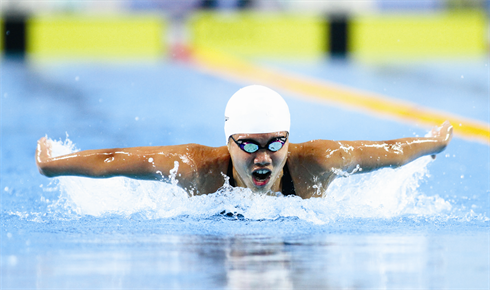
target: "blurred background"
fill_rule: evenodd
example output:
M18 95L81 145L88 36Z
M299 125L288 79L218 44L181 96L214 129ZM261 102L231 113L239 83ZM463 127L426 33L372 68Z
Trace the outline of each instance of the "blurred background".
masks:
M243 0L1 0L0 29L1 56L0 129L0 277L1 289L56 288L142 288L141 284L154 288L206 288L211 289L262 288L280 281L283 289L363 289L411 288L416 289L489 289L489 261L490 171L489 26L490 0L319 0L315 1ZM81 149L184 144L192 142L212 146L224 146L223 113L227 99L242 86L252 83L264 84L278 90L291 107L291 143L321 138L336 140L382 140L423 135L448 118L455 127L455 138L433 163L417 167L413 177L394 178L385 171L363 183L356 179L348 179L328 192L324 204L306 200L261 202L249 207L249 199L238 196L223 203L219 194L197 199L174 199L172 190L137 186L118 179L97 180L97 184L82 178L63 184L40 175L34 161L36 140L46 135L54 140L69 137ZM216 213L229 208L243 209L246 220L229 220Z
M3 54L21 56L33 60L73 58L88 59L128 58L151 59L169 58L187 60L197 49L208 48L245 57L311 59L328 56L347 57L364 61L400 59L455 57L459 58L481 56L489 52L488 14L490 10L490 0L443 0L399 1L385 0L341 1L219 0L184 0L78 1L65 0L53 1L31 1L3 0L1 4L2 48Z

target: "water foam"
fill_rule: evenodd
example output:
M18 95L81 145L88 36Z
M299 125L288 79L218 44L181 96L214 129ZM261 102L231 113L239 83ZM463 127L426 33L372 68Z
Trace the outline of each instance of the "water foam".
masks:
M419 185L428 175L427 165L433 160L429 157L423 157L405 166L395 169L386 168L371 173L354 175L347 174L346 178L338 178L331 185L323 198L313 198L305 200L298 197L267 196L254 193L247 189L230 187L224 179L224 186L214 194L189 197L187 193L176 185L155 181L143 181L120 177L104 179L94 179L78 177L57 177L49 190L58 190L61 194L58 200L50 206L51 210L65 215L82 216L86 215L101 216L112 214L127 216L138 214L150 219L186 216L205 218L223 213L236 217L254 220L275 220L281 218L292 217L317 224L325 224L339 219L360 218L386 219L405 216L447 218L452 210L452 204L437 195L428 196L418 191ZM51 140L54 156L78 150L68 138L64 142Z

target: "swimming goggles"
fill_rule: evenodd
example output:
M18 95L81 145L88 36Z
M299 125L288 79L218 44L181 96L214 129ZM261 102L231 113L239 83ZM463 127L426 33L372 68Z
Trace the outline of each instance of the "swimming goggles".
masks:
M240 148L242 150L250 154L256 152L261 149L267 149L272 152L275 152L279 150L283 147L287 140L289 133L284 137L277 137L270 140L264 147L260 146L260 144L253 140L248 139L240 140L235 140L232 135L230 137Z

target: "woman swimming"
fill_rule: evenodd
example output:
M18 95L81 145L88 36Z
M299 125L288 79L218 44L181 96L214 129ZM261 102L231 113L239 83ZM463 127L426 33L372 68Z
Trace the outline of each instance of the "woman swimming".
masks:
M255 192L268 193L281 192L285 195L295 194L303 198L309 198L325 192L330 183L345 172L354 173L363 173L386 167L399 167L425 155L435 155L445 149L452 137L452 127L448 121L444 122L440 128L431 132L431 137L404 138L386 141L344 141L316 140L295 144L289 142L290 120L289 108L283 98L276 92L264 86L252 85L241 89L231 97L225 110L225 122L226 146L212 147L197 144L88 150L52 158L50 146L46 138L39 139L36 154L36 162L41 174L50 177L70 175L100 178L122 176L139 179L162 180L172 170L177 172L176 177L177 183L191 195L214 193L229 179L229 185L248 188Z

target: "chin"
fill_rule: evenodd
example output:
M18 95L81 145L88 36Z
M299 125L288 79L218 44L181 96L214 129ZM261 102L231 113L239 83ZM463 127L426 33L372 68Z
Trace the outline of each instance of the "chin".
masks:
M270 193L270 188L254 188L256 189L252 191L254 192L264 194L268 193L269 191Z
M262 194L269 193L271 191L271 187L268 183L266 186L258 186L254 185L251 187L249 187L253 192L258 193L264 193Z

